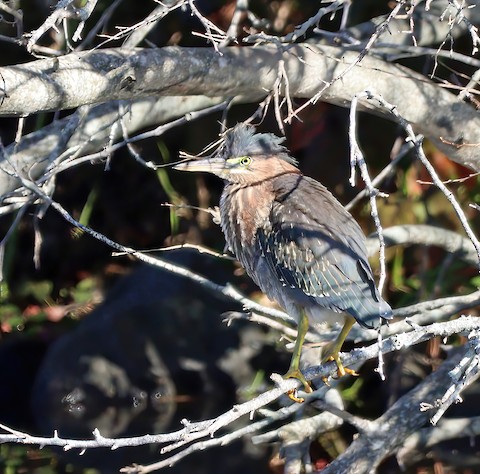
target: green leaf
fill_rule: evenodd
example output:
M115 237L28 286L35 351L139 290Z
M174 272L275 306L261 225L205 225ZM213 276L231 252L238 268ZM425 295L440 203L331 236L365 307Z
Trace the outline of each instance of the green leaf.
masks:
M19 294L23 296L33 296L37 302L42 303L49 300L53 289L53 282L46 280L40 281L31 281L25 282L19 290Z
M91 190L88 196L80 216L79 221L82 225L88 226L93 211L93 207L96 200L98 196L98 187L94 186Z
M162 187L166 193L169 199L172 204L177 204L181 203L181 199L179 194L174 188L170 181L169 177L165 168L158 168L157 171L157 176ZM178 232L179 224L178 217L175 208L170 208L170 223L172 235ZM167 148L163 142L157 142L158 147L164 163L170 162L170 157L169 152Z
M95 279L91 277L89 277L80 281L76 286L76 287L71 290L72 297L75 303L82 304L87 303L92 300L92 295L96 287L97 283Z
M470 279L470 284L475 287L480 287L480 275L478 275Z

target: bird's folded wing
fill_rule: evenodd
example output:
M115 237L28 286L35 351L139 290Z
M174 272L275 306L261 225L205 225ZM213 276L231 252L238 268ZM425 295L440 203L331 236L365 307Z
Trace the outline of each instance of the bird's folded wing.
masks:
M377 291L366 256L356 251L363 248L358 241L363 235L349 235L349 229L345 227L342 232L318 221L302 206L296 206L294 200L289 200L288 204L284 202L274 202L268 225L257 230L257 239L261 253L273 274L285 286L298 290L299 303L306 296L313 298L320 305L336 311L347 311L365 326L374 327L380 323L383 302Z

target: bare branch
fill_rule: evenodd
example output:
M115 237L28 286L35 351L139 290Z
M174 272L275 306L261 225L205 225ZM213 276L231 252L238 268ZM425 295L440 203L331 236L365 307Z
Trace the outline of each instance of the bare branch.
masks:
M459 418L447 419L443 418L436 426L421 429L409 436L397 453L397 459L402 467L409 464L408 460L412 458L412 452L431 447L441 442L453 439L478 436L480 433L480 417L472 417L470 418Z
M405 157L414 146L411 142L408 142L403 145L401 149L392 161L371 181L371 185L374 189L378 185L392 172L401 159ZM364 197L369 195L370 190L367 186L355 196L345 207L348 211L360 200Z
M77 440L60 438L57 433L51 438L34 436L0 425L8 434L0 435L0 441L27 444L38 444L44 446L61 446L65 450L77 448L82 449L105 447L115 449L125 446L135 446L154 443L170 443L161 452L168 452L200 439L211 437L220 429L229 425L243 416L250 415L262 407L277 399L284 393L296 387L298 380L285 380L278 376L271 375L278 386L261 394L255 398L234 407L216 418L194 423L183 420L184 428L168 434L148 435L130 438L104 438L98 430L94 430L94 440ZM359 465L377 463L398 446L410 434L425 421L427 415L414 407L420 407L420 403L434 400L442 396L446 389L447 373L457 366L466 351L453 357L447 361L421 384L400 400L374 423L365 426L366 431L353 443L346 453L333 462L331 466L337 468L353 457L358 458L359 443L364 451L366 445L376 447ZM463 317L458 320L434 324L424 327L415 327L411 333L393 336L385 340L382 346L382 353L398 350L429 339L435 336L446 337L450 335L480 330L479 318ZM350 365L358 361L373 358L378 352L377 343L365 348L357 349L342 355L344 363ZM309 368L304 372L307 380L317 377L336 373L336 365L332 362L324 365ZM389 439L385 440L385 431L390 433ZM410 407L406 416L405 406ZM353 472L369 472L364 469ZM199 444L198 446L207 447L211 445ZM375 442L379 438L386 442ZM395 430L390 429L395 425Z
M322 18L327 15L336 12L341 9L344 8L345 0L338 0L325 7L320 8L316 14L300 25L295 27L294 31L284 36L274 36L263 33L253 34L246 37L243 41L250 44L267 43L271 42L275 44L282 43L292 43L303 37L307 34L308 30L317 26Z
M350 184L353 188L355 185L355 177L356 165L360 168L361 174L370 198L371 215L374 221L375 226L379 242L379 251L380 273L378 288L379 293L382 294L383 289L386 278L385 253L385 244L383 235L383 231L378 212L376 201L376 196L387 197L387 195L378 191L373 185L368 170L365 159L358 144L356 136L357 131L356 122L357 104L359 99L367 96L363 93L353 96L350 113L350 128L349 132L350 150L350 163L351 169Z
M462 1L462 5L456 0L449 0L449 4L456 9L456 17L458 18L457 22L463 22L466 26L470 34L472 42L472 56L478 52L480 45L480 38L478 34L478 28L471 23L469 19L465 16L464 12L463 12L465 8L471 8L476 5L469 6L465 5Z
M396 106L389 103L380 95L366 90L364 93L358 94L358 100L363 99L378 102L380 106L391 113L396 119L405 131L408 140L414 143L417 156L429 173L434 183L443 193L454 209L466 233L470 239L477 253L478 263L480 268L480 243L470 226L464 212L453 194L445 185L438 176L434 168L428 160L423 150L422 143L417 140L411 125L398 111ZM357 103L352 101L352 109ZM380 246L380 252L382 252L382 243Z
M101 156L106 156L114 150L104 148L110 139L111 126L121 119L118 101L94 107L90 109L81 108L74 114L63 119L55 121L39 130L23 137L17 146L13 144L6 147L0 161L0 194L4 196L20 185L15 170L21 170L33 178L40 178L47 168L55 171L65 160L78 158L77 164L83 163L80 157L102 150ZM137 130L184 116L187 121L191 116L191 112L211 107L223 102L221 99L198 96L185 99L181 97L148 98L123 103L123 107L129 111L128 120L124 119L124 130L127 135L133 135ZM122 132L117 129L116 139L121 138Z
M22 65L0 68L4 92L3 99L0 103L0 115L24 115L45 110L71 108L85 104L151 94L174 95L180 94L220 96L241 96L240 101L255 101L265 96L267 91L272 91L277 78L278 50L267 46L252 48L226 48L221 56L207 48L179 48L173 47L151 50L104 50L67 55L57 59L42 60ZM297 45L289 47L282 55L288 77L291 97L313 97L321 83L342 75L342 81L337 81L323 93L322 100L347 107L357 92L372 88L382 95L387 102L398 104L398 112L420 132L430 139L451 158L476 170L480 170L476 150L462 144L480 143L480 119L472 107L462 103L454 96L423 77L402 66L390 64L368 56L362 60L362 67L344 73L356 60L357 54L343 49L324 46L315 47ZM366 101L358 104L364 109L385 113ZM411 95L416 96L416 107L409 107ZM439 137L459 145L454 146L442 141ZM84 83L93 84L88 88L79 87Z
M169 0L160 3L145 19L133 25L126 27L118 27L119 31L115 35L107 36L105 41L104 41L98 46L103 46L109 42L127 37L125 42L125 46L130 47L134 47L139 44L153 27L169 13L187 4L188 0Z
M298 116L298 113L309 105L317 102L323 95L326 90L331 87L334 83L339 81L360 63L370 51L374 44L383 33L383 32L388 30L389 24L398 14L401 8L406 4L406 0L397 0L397 4L383 22L376 28L375 32L371 34L365 46L355 59L342 72L335 76L330 80L325 82L309 101L297 108L293 113ZM292 114L287 120L292 118Z
M360 434L353 442L348 449L323 470L326 474L331 474L341 472L347 472L351 474L365 474L374 472L381 461L401 447L405 439L425 424L428 420L428 415L418 409L423 401L435 399L443 394L445 390L445 382L448 378L448 373L458 364L462 357L462 353L458 353L447 360L434 372L426 378L417 386L401 398L374 423L374 428L368 432Z
M170 467L189 455L194 452L198 451L202 451L211 447L227 445L236 440L240 439L245 436L250 435L264 428L277 421L283 420L302 409L301 405L297 404L293 404L287 407L284 407L274 412L269 412L267 416L263 419L252 423L220 437L193 443L183 450L163 460L147 466L142 466L138 465L122 468L120 472L144 474L167 467ZM307 403L315 398L315 396L307 398Z
M202 15L196 6L194 0L187 0L193 15L199 20L205 29L205 36L210 42L214 47L215 51L221 55L223 55L219 48L219 45L224 44L228 38L227 34L208 19Z
M466 346L468 350L460 362L449 374L452 381L451 385L441 398L437 399L432 403L423 403L421 409L425 411L437 409L435 413L430 420L433 425L437 423L449 407L454 403L462 402L460 395L461 392L478 378L480 374L480 333L477 331L472 331L469 335L469 340Z
M81 33L85 25L85 21L89 18L95 7L98 0L87 0L83 6L78 8L74 4L74 0L59 0L52 13L39 28L30 33L30 37L27 43L27 50L31 52L39 39L50 29L54 27L64 20L73 18L81 20L72 38L73 41L78 41L81 37Z
M384 237L387 247L398 245L417 245L438 246L453 254L458 258L469 264L474 265L478 264L478 259L476 250L471 240L455 232L438 227L427 225L399 225L384 229ZM378 240L375 236L367 239L367 246L368 254L371 255L378 251Z
M227 46L231 43L237 41L237 37L239 34L240 23L244 17L248 16L248 0L237 0L234 13L229 27L226 33L226 39L219 46L223 48Z

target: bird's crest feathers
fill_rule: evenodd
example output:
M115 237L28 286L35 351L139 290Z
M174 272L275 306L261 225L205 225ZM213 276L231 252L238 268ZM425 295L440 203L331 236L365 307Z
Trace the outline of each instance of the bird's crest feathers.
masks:
M297 161L289 155L287 148L281 144L286 139L283 137L279 137L271 133L255 133L255 127L241 123L225 132L223 143L217 152L217 156L221 156L226 159L234 157L262 155L270 155L274 154L293 165L297 166Z

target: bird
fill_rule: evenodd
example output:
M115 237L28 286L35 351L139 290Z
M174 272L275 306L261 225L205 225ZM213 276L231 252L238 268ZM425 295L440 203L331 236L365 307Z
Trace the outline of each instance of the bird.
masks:
M351 215L331 193L318 181L301 173L297 162L283 144L284 139L271 133L257 133L253 126L240 123L225 132L221 144L212 155L174 165L175 170L212 173L223 179L224 185L219 204L220 224L228 247L251 278L270 299L276 301L297 323L297 335L289 368L284 378L297 378L310 393L311 387L300 369L300 358L304 339L310 325L324 321L327 312L344 325L336 339L322 348L322 363L331 360L336 361L338 377L354 372L343 366L339 353L350 330L357 321L364 328L378 329L384 321L393 318L392 309L378 291L368 259L363 231ZM293 400L302 401L289 393Z

